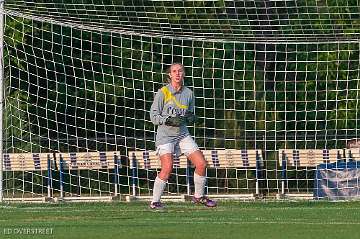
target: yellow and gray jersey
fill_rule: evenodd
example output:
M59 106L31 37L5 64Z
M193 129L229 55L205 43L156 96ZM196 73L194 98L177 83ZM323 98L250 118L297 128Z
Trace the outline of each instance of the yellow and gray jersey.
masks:
M186 136L190 135L186 125L185 124L178 127L170 126L165 124L167 118L181 115L182 117L188 112L194 113L194 99L193 92L188 88L184 86L178 92L169 84L159 89L155 97L151 107L150 114L150 118L154 125L158 125L157 133L156 138L156 146L164 144L177 142Z

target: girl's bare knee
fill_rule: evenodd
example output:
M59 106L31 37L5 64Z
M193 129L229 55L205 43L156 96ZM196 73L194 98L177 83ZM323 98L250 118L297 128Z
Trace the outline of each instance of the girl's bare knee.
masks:
M172 167L165 167L163 168L162 168L159 174L159 176L163 181L167 181L170 176L172 171Z

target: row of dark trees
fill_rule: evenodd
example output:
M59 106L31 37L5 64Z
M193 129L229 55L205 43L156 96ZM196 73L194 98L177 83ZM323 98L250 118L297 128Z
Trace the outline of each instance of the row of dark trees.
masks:
M335 147L344 147L347 140L357 137L360 131L359 110L359 14L357 1L297 1L297 6L288 1L194 1L159 2L147 1L108 1L101 1L104 5L83 0L80 6L64 0L57 2L41 1L20 3L8 0L6 7L11 11L6 16L5 39L6 118L5 127L7 151L75 151L96 150L124 150L124 155L129 148L154 148L154 127L149 120L148 113L154 94L165 81L164 69L174 61L181 61L186 67L186 84L193 89L196 97L196 112L200 119L196 127L191 129L200 146L208 148L262 148L271 151L284 147L310 148Z

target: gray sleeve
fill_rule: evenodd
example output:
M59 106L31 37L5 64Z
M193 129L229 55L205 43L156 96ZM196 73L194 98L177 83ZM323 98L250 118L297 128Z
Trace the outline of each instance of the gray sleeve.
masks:
M155 96L155 97L150 110L150 118L153 124L156 125L161 125L165 124L166 120L169 117L167 116L163 116L162 113L164 105L164 95L160 89Z
M188 111L194 114L195 104L195 98L193 92L191 92L190 100L189 105Z

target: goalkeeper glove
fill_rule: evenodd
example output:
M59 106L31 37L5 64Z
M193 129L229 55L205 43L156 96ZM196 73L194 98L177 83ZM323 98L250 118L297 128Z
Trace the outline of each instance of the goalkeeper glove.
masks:
M191 112L187 112L184 117L185 117L186 121L186 124L193 124L195 123L197 119L196 115L195 115Z
M166 119L165 125L177 127L186 123L186 121L185 117L181 116L176 116L174 117L170 117Z

